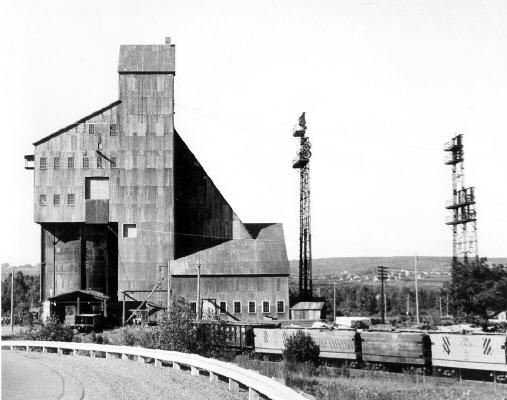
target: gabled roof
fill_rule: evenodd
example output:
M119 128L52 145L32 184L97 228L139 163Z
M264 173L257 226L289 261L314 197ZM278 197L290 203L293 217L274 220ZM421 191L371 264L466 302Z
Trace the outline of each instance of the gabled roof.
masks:
M48 300L68 301L72 301L80 297L84 301L85 299L102 301L103 300L108 300L110 296L107 296L100 292L91 290L75 290L57 295L52 297L49 297Z
M39 145L72 129L92 118L103 113L104 112L120 104L122 101L118 100L82 118L74 123L67 126L33 143L34 147L35 146Z

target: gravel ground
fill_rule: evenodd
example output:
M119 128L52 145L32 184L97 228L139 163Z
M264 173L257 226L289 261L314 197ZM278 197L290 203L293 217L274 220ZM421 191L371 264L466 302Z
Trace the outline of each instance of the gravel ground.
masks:
M15 393L16 387L33 385L42 386L41 377L33 377L34 373L29 373L27 366L31 366L54 376L43 378L46 384L51 386L54 394L41 393L39 398L107 400L123 399L127 400L150 399L207 400L236 400L248 398L248 392L233 393L229 392L227 383L220 381L216 384L210 384L207 376L191 376L189 371L175 370L168 367L157 367L152 364L143 364L133 361L114 359L91 358L84 356L63 355L32 352L28 353L17 351L2 351L2 398L21 399L28 398L21 393ZM9 371L15 371L20 375L27 375L21 383L19 377L16 378L16 385L12 383L14 376L9 377Z

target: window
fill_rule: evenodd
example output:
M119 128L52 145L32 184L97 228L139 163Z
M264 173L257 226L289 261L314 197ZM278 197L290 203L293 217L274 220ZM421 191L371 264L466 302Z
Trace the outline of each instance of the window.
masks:
M46 206L47 204L46 195L44 194L40 194L39 199L39 205L42 206Z
M93 128L95 128L94 124L88 124L88 130L89 134L93 134L95 133L95 129Z
M85 177L85 199L101 200L105 200L109 199L109 178L105 177Z
M248 312L251 313L256 313L256 302L254 301L249 301L248 304Z
M60 161L59 157L54 157L54 160L53 165L55 170L60 168Z
M47 158L45 157L41 157L40 160L40 169L47 169Z
M136 238L137 236L137 229L136 224L124 224L123 227L123 237L126 238Z
M223 301L222 300L219 304L220 312L220 314L226 314L227 312L227 302Z
M116 156L112 156L111 159L111 168L117 168L117 158Z
M270 305L269 301L263 301L262 306L263 313L269 313L270 311Z
M96 167L98 168L102 168L102 157L100 156L98 156L96 160Z
M86 169L90 168L89 159L89 157L87 156L83 156L83 168Z
M71 193L67 195L67 204L73 206L75 205L75 194Z
M60 195L58 194L54 194L53 199L53 205L58 206L60 205Z
M234 313L236 314L240 314L241 312L241 302L239 301L235 301L234 304Z
M115 124L111 124L110 127L110 136L116 136L117 134L117 125Z
M69 169L74 169L74 157L68 157L67 162L68 160L67 165Z
M189 304L190 308L192 313L195 314L197 313L197 302L193 301L190 301Z
M277 301L277 313L284 313L285 311L285 305L283 300L279 301Z

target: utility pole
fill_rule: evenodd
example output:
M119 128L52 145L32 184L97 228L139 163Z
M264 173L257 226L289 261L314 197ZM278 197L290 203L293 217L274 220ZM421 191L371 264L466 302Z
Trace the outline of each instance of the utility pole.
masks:
M297 153L297 157L292 161L293 169L300 169L300 210L299 255L299 301L311 301L313 296L312 271L311 232L310 197L310 184L309 163L311 155L311 145L308 137L305 136L307 125L306 127L305 113L303 112L293 130L293 136L300 138L300 148Z
M172 294L172 288L171 269L171 261L168 261L167 283L167 311L169 312L171 306Z
M408 291L407 296L406 302L407 306L406 306L407 308L406 315L409 316L410 314L410 295Z
M449 296L447 292L446 295L446 316L449 317Z
M196 321L198 322L200 321L201 309L200 289L200 270L201 266L200 261L197 265L197 298L196 317Z
M417 254L415 254L414 264L415 284L415 292L416 312L416 324L419 325L419 310L418 295L417 276Z
M386 280L387 276L388 267L382 266L378 266L377 268L378 272L378 276L381 281L381 291L382 311L382 323L385 324L386 304L386 300L384 290L384 281Z
M13 310L14 312L14 268L12 269L11 278L11 316L10 320L11 332L12 334L14 330Z
M333 292L334 294L333 299L334 297L333 306L333 316L334 314L333 324L336 323L336 283L333 283Z

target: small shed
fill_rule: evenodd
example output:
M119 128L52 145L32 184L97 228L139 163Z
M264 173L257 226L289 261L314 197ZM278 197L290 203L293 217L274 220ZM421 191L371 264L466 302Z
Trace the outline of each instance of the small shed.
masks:
M105 317L107 317L107 304L109 297L98 291L84 290L77 290L64 293L51 297L48 299L51 303L51 314L56 316L67 324L70 325L74 325L76 316L88 314L100 314Z
M292 320L318 320L325 319L326 317L325 302L300 302L290 308Z

